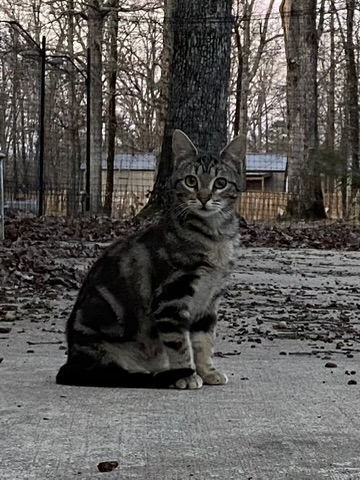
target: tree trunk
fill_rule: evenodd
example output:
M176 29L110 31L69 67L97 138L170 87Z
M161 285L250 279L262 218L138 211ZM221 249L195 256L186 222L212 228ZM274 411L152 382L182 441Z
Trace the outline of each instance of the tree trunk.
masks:
M13 62L12 83L11 111L12 115L12 128L11 132L12 146L12 162L13 166L12 169L12 185L14 193L18 192L19 177L18 166L18 122L17 123L18 116L18 112L17 97L19 94L19 77L20 73L19 69L18 56L16 48L14 48ZM18 48L17 44L18 40L17 32L13 32L14 45Z
M173 130L177 128L182 129L200 149L217 153L225 144L227 140L226 124L227 116L227 98L230 73L230 50L232 18L231 13L231 0L173 0L170 19L173 38L173 51L170 65L169 100L158 172L154 188L149 202L150 206L162 206L166 203L168 182L173 170L171 143Z
M168 102L169 92L169 72L172 55L173 45L173 38L171 26L169 20L172 10L172 4L173 0L164 0L164 17L162 41L163 43L161 55L161 77L159 83L159 107L156 112L157 114L157 122L160 138L163 136L164 132Z
M250 48L250 21L252 10L252 5L246 2L246 7L244 13L245 21L243 37L243 42L241 46L241 49L238 54L239 62L239 67L238 76L241 71L241 82L238 78L238 89L240 83L240 92L236 91L241 95L237 97L238 111L238 122L237 131L234 131L235 135L239 135L241 139L241 147L240 160L242 163L242 190L246 190L246 154L247 146L248 124L248 100L250 88L250 68L249 64Z
M340 138L339 151L343 153L344 159L342 165L340 181L342 213L344 219L347 213L348 181L348 173L347 169L348 155L348 133L347 128L348 120L348 105L345 101L340 111ZM345 98L347 89L346 80L345 81L341 93L342 98Z
M235 37L237 52L237 68L236 77L235 108L234 123L233 127L235 136L239 135L240 123L240 117L241 95L242 89L243 67L242 42L241 39L239 26L235 26Z
M96 0L92 0L89 4L87 16L88 18L88 45L90 49L90 62L91 66L90 77L90 117L91 115L90 140L90 214L97 214L101 212L102 208L102 201L101 197L102 189L102 180L101 176L102 172L102 50L103 32L104 14L100 9L100 2Z
M335 75L336 71L335 60L335 37L334 18L334 14L335 13L331 12L330 21L330 59L329 78L329 82L327 90L327 114L326 135L325 140L326 148L333 152L335 147Z
M280 9L284 31L287 66L287 102L288 124L288 172L289 192L292 197L288 203L287 214L293 218L302 219L317 219L326 218L317 157L318 149L317 110L317 70L318 42L316 26L316 0L304 0L300 3L294 0L283 0Z
M69 140L69 148L68 167L67 171L68 175L67 186L68 186L67 199L67 214L74 217L78 212L79 198L79 193L80 187L79 183L80 161L78 154L78 146L79 112L79 108L76 96L76 87L77 75L75 71L69 78L69 88L70 106L68 118L69 118L69 130L68 134ZM74 9L74 0L68 0L68 51L70 58L74 58L74 17L73 13Z
M266 88L264 80L263 70L261 69L259 73L259 90L257 98L257 127L256 150L261 152L263 149L263 116L265 111L266 99Z
M357 69L355 57L354 34L354 24L355 0L346 0L347 18L347 32L345 50L346 54L347 74L346 72L347 82L348 116L348 150L352 174L351 179L351 200L354 199L360 187L359 152L359 101L358 90Z
M104 209L105 214L111 217L112 209L112 205L114 182L114 168L115 144L117 124L116 117L116 90L117 68L118 56L117 47L118 25L118 14L117 10L113 10L110 15L109 22L110 39L109 64L109 77L108 84L109 90L108 113L107 154L107 163L106 186Z
M6 85L7 85L6 79L6 75L5 68L6 70L5 55L0 61L0 74L1 72L0 79L1 82L0 87L0 152L5 153L6 149L6 126L7 120L6 109L8 102L8 97Z
M327 112L326 123L325 146L326 152L331 153L333 159L335 148L335 75L336 71L335 58L335 38L334 17L334 13L331 11L330 22L330 57L329 80L327 91ZM335 188L336 171L335 164L332 169L335 170L328 173L327 182L327 190L329 193L333 193Z
M240 25L235 25L235 37L237 49L237 59L238 63L237 67L236 88L235 114L234 121L234 135L237 136L241 132L243 132L242 137L242 143L241 156L239 160L242 164L242 190L246 190L246 155L247 133L247 121L248 117L247 112L247 100L249 89L249 73L248 52L243 48L243 44L240 33ZM245 30L249 29L249 19L245 25ZM246 127L246 132L243 131L244 123ZM244 36L247 35L245 31Z
M27 147L26 142L26 120L25 118L26 114L24 108L24 98L20 96L19 102L20 124L21 148L21 186L24 193L27 193L29 189L28 184L29 184L28 175Z

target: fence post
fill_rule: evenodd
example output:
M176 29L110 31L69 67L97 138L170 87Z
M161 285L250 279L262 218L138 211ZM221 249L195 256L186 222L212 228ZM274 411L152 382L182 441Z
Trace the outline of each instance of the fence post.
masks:
M4 240L5 236L4 227L4 205L5 201L4 192L4 172L3 163L5 156L6 155L0 152L0 241Z

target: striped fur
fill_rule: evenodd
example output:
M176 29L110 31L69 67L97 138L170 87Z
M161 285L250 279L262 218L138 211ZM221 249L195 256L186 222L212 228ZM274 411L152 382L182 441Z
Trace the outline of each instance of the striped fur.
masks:
M239 189L240 179L236 165L239 145L238 139L233 140L218 157L200 154L185 134L176 129L173 138L175 169L172 179L171 200L168 211L158 223L124 241L118 241L111 245L92 267L81 289L67 325L68 361L60 370L57 377L58 383L89 385L110 385L165 386L174 385L178 388L199 388L204 384L223 384L227 382L226 376L215 368L212 361L217 309L238 237L238 220L234 211Z

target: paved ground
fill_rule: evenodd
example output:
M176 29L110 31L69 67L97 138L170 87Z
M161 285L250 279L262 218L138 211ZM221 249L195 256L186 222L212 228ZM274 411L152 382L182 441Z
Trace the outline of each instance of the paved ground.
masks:
M4 480L80 479L207 480L213 479L234 480L353 480L360 479L360 252L283 251L268 249L243 249L233 275L222 314L216 355L218 364L229 374L230 383L223 387L205 387L200 391L105 389L58 386L53 382L56 371L65 359L63 335L65 317L70 305L70 298L63 301L51 300L49 313L39 307L39 316L0 323L1 391L0 478ZM99 461L119 461L119 466L109 474L97 471Z

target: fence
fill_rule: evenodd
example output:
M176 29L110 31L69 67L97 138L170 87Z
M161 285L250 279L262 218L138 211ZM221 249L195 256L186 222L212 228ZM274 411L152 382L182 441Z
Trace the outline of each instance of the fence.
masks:
M272 222L284 220L287 206L291 195L285 192L244 192L240 194L238 212L247 222ZM145 186L138 185L130 188L114 188L112 218L132 218L146 205L151 190ZM324 193L324 202L327 220L344 220L356 224L360 223L360 199L356 198L353 202L352 208L346 208L341 192ZM66 216L68 211L68 190L65 188L60 191L56 190L47 190L44 196L44 211L46 216ZM5 195L5 212L12 209L24 214L37 214L37 192L33 191L21 196L12 197L8 194ZM85 213L85 192L80 192L76 199L79 213Z
M285 215L289 199L291 198L291 194L283 192L282 193L264 192L243 192L240 196L238 212L239 211L240 215L250 222L254 222L258 221L263 222L281 220ZM360 199L356 198L354 201L351 209L345 207L342 194L339 191L334 193L324 193L324 203L327 219L332 220L345 220L355 223L360 223ZM351 212L350 217L347 212L350 210Z

